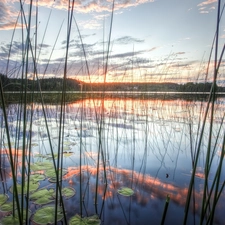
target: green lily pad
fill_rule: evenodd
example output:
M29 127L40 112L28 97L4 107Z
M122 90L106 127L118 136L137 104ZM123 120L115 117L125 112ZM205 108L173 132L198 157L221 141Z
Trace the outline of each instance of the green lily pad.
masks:
M71 149L70 146L66 146L68 145L64 146L63 147L64 152L65 151L69 151Z
M30 181L29 184L29 193L33 192L37 190L40 184L41 183L35 182ZM22 189L22 185L21 184L17 184L17 188L18 194L20 194ZM27 187L28 183L26 181L25 184L23 188L24 192L22 193L26 194L27 192ZM10 187L10 192L13 193L13 186Z
M123 187L119 189L118 192L120 195L126 196L130 196L134 194L134 191L131 189L127 187Z
M76 194L74 193L76 193L74 189L70 187L64 187L62 190L62 195L68 199L69 198L70 198Z
M44 174L37 174L39 173L30 175L30 181L35 182L33 183L38 182L44 180L46 178Z
M49 178L51 179L49 180L56 180L56 174L54 169L50 169L46 171L45 175ZM62 176L64 176L67 172L66 168L65 170L64 168L62 171ZM61 173L61 171L58 172Z
M1 220L0 224L3 225L16 225L20 224L19 221L18 217L13 217L12 215L8 215L10 216L7 216L1 219Z
M38 146L38 143L32 143L31 146L34 147Z
M64 146L66 145L67 146L71 145L72 142L70 141L65 141L63 142Z
M13 209L13 202L8 202L6 203L2 205L1 204L0 211L5 212L11 212ZM14 206L15 208L16 206L16 202Z
M45 157L45 155L38 153L39 154L35 154L34 157L46 158Z
M55 205L53 206L45 206L40 208L35 212L32 220L36 223L41 225L52 224L54 223L55 217ZM57 209L57 221L60 221L63 217L62 209L59 206Z
M63 151L63 157L69 157L73 155L74 153L73 152L69 152L65 151L64 153Z
M51 162L38 162L30 165L30 169L34 172L39 171L48 170L53 168L53 163Z
M43 189L39 190L30 195L30 200L34 201L35 204L40 204L38 205L47 204L53 201L54 199L55 192L54 189Z
M8 198L8 196L4 194L0 194L0 205L4 204L7 200Z
M70 219L69 224L70 225L100 225L101 221L98 217L99 216L95 215L88 217L81 218L79 215L76 215Z
M46 154L45 158L49 160L52 159L53 159L52 154ZM53 153L54 159L56 159L58 158L58 154L56 152L54 155Z
M18 215L18 211L16 210L15 212L15 216L12 215L12 214L2 218L0 221L0 224L3 225L16 225L20 224L19 221ZM23 212L24 218L23 222L25 223L26 217L26 209L24 209ZM29 209L28 212L28 218L30 218L31 213Z

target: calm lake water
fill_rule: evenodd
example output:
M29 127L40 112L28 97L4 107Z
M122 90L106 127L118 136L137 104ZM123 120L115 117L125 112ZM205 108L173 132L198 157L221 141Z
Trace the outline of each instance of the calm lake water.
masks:
M165 220L165 224L182 224L186 199L192 171L192 160L195 155L207 103L205 101L176 99L174 100L118 98L96 99L88 99L66 104L62 118L59 105L44 105L47 120L45 121L42 105L38 104L29 105L26 117L26 139L29 144L30 128L32 128L31 137L31 164L38 162L52 162L51 145L55 155L56 163L58 148L63 155L59 160L64 170L62 183L62 187L72 187L77 192L74 196L64 201L68 220L75 215L89 216L97 214L104 225L147 224L160 224L167 195L171 195ZM200 213L204 180L204 170L210 123L210 112L206 119L198 165L194 185L195 191L191 201L187 225L198 224ZM211 170L209 176L209 184L212 180L220 160L222 140L224 134L225 124L220 128L225 106L225 98L217 98L214 112L213 133L211 146L214 151ZM7 107L7 113L12 149L18 148L20 152L23 144L23 105L14 104ZM3 116L1 111L1 178L0 193L7 193L12 200L12 194L9 190L13 182L8 160L8 147ZM214 224L225 224L225 194L223 190L217 205ZM131 197L122 196L116 192L122 187L129 187L135 192ZM56 184L47 177L40 182L39 189L45 187L54 189ZM19 151L18 158L18 169L17 180L21 181L21 159ZM29 207L33 213L42 206L29 201ZM221 184L225 177L225 172L223 168L221 176ZM1 212L0 219L6 214ZM46 173L44 167L41 172ZM63 137L59 142L59 136ZM49 140L47 126L50 136Z

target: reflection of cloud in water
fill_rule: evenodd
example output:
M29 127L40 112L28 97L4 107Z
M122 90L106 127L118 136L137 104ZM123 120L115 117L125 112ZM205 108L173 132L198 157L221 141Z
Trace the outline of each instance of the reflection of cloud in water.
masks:
M140 174L140 173L126 169L120 169L113 167L106 167L107 187L106 193L104 197L105 188L104 177L104 168L101 166L99 169L99 179L98 194L106 200L108 198L114 198L117 193L117 191L120 187L125 186L131 187L131 184L133 184L132 188L135 190L135 194L132 198L139 204L144 207L150 200L159 199L164 200L169 193L172 202L181 206L185 205L186 198L188 191L188 187L179 187L162 181L149 175ZM92 166L84 165L81 168L83 178L83 182L89 182L91 190L94 194L95 190L95 183L93 178L91 183L88 177L90 176L95 178L97 174L97 168ZM64 177L64 179L68 179L69 182L71 182L71 178L74 176L78 178L80 175L80 167L68 167L68 173ZM199 209L199 203L201 199L201 194L196 192L195 193L195 197L196 201L195 210Z

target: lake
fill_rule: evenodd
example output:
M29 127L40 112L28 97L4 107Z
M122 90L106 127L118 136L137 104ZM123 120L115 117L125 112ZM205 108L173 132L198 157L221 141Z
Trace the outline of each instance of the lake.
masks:
M69 196L62 195L67 221L77 214L87 217L97 215L102 224L109 225L161 224L164 212L166 213L164 224L183 224L185 213L185 207L195 159L198 157L193 180L193 187L186 224L199 224L201 215L203 194L205 186L205 166L207 159L207 149L210 148L209 161L210 167L207 179L206 197L211 200L208 208L212 209L214 195L214 191L210 194L214 181L215 174L222 160L222 167L220 177L218 181L218 189L222 190L216 202L213 224L225 224L225 194L222 186L225 178L224 161L221 157L225 125L223 121L225 102L225 98L217 97L214 107L213 121L210 116L212 104L209 105L209 111L205 118L207 103L206 99L164 98L118 97L86 98L62 105L33 103L26 106L22 104L8 104L6 111L10 141L17 182L28 184L24 181L28 178L34 183L38 183L37 187L30 191L29 197L39 190L55 190L58 186L56 180L62 188L67 187L73 193ZM1 206L13 200L12 175L10 164L10 155L6 124L1 109L1 177L0 194L7 194L8 198ZM19 203L31 210L30 225L34 219L36 211L48 205L55 205L57 194L52 194L46 202L35 202L35 197L21 198L21 194L29 195L19 187ZM53 161L59 170L59 178L55 177ZM210 211L206 211L204 219L204 225L210 216ZM1 210L0 220L9 213ZM34 181L30 178L35 174L42 175ZM167 195L170 199L165 211ZM63 218L59 224L66 224ZM127 194L123 192L125 186L127 190ZM212 133L210 138L210 125Z

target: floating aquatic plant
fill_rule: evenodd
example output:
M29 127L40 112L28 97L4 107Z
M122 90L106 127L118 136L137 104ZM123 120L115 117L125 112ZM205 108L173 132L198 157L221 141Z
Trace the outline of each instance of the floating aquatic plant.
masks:
M50 205L52 206L45 206L38 209L34 214L32 220L36 223L42 225L50 224L54 223L55 215L55 205ZM62 208L58 207L57 210L57 221L60 221L63 217L63 215Z
M54 157L54 159L56 159L58 158L58 154L55 153L55 155L54 153L53 156L52 155L52 154L46 154L47 155L43 157L47 159L48 160L49 160L53 159L53 158L54 155Z
M62 195L68 199L69 198L70 198L75 195L76 192L73 188L69 187L64 187L62 190Z
M13 202L8 202L0 206L0 211L5 212L11 212L13 209Z
M30 193L36 191L38 188L40 184L39 182L34 182L30 181L29 184L29 191ZM18 193L21 193L22 189L23 188L23 194L24 192L26 195L27 191L27 187L28 185L27 180L24 185L24 187L21 187L23 186L21 184L17 184L17 187ZM10 187L10 192L13 193L13 186Z
M45 158L45 155L41 154L42 153L38 153L33 156L36 157Z
M16 209L14 217L13 214L3 217L0 221L0 224L3 225L16 225L20 224L18 216L18 212ZM23 212L24 217L23 222L24 224L26 220L26 211L28 210L24 209ZM29 209L28 212L28 218L30 218L31 213Z
M53 196L54 198L55 193L54 189L43 189L39 190L30 195L30 200L34 201L35 204L41 204L39 205L46 204L47 204L53 201L54 200Z
M46 178L44 174L35 173L35 174L30 175L30 181L34 183L37 182L44 180Z
M30 169L34 172L39 171L48 170L53 168L53 163L51 162L37 162L35 163L30 165Z
M3 217L0 222L1 225L18 225L19 224L19 220L17 216L13 217L12 215L8 215L10 216Z
M135 192L131 189L127 187L123 187L119 189L118 192L120 195L127 196L132 196L134 193Z
M79 215L76 215L70 219L69 224L70 225L100 225L101 221L98 217L99 216L95 215L88 217L81 218Z
M73 152L69 152L65 151L64 153L63 151L63 157L69 157L73 155L74 153Z
M46 171L45 175L51 179L51 178L55 178L56 176L55 170L54 169L50 169ZM65 175L67 172L66 168L65 170L64 168L62 171L62 175ZM61 174L61 171L59 171L60 172Z
M0 194L0 206L6 202L8 198L8 196L4 194Z

